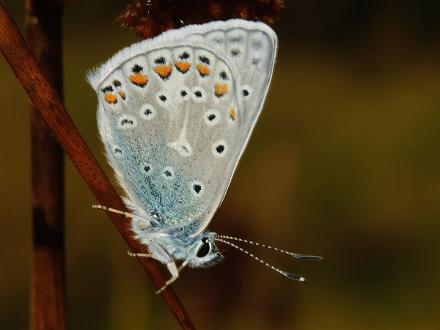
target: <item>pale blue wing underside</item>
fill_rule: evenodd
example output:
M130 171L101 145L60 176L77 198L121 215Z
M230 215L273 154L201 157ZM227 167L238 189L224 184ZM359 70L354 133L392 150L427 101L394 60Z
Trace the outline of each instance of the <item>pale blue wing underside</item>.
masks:
M143 41L120 52L88 77L98 96L98 126L109 161L116 173L119 182L127 194L129 205L141 216L152 219L159 229L170 230L191 225L194 235L204 229L211 219L223 199L239 159L262 107L272 73L276 49L276 36L265 24L235 20L224 22L216 22L168 32L152 40Z

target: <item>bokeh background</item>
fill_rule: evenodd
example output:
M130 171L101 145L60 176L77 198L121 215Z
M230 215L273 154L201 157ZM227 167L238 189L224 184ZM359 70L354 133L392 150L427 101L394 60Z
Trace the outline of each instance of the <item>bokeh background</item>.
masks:
M440 3L435 0L402 1L392 0L312 0L308 1L290 1L274 28L280 36L279 58L265 109L239 166L226 198L210 227L214 231L242 236L295 251L323 255L326 259L319 263L298 262L263 251L255 251L278 266L304 275L309 281L305 286L289 281L233 250L226 251L226 260L215 268L204 270L186 270L174 287L199 329L437 329L440 324L439 304L440 284ZM89 208L95 200L68 160L66 166L66 233L68 301L68 321L70 329L175 329L177 324L135 260L127 257L125 245L103 213ZM0 59L1 130L0 205L1 214L0 257L0 329L26 329L28 324L30 254L30 142L28 100L5 61ZM86 71L137 39L131 32L121 30L114 20L127 1L96 1L74 0L65 9L64 55L66 107L96 156L109 173L97 135L95 117L96 97L84 78ZM23 29L23 6L21 1L6 1L14 17Z

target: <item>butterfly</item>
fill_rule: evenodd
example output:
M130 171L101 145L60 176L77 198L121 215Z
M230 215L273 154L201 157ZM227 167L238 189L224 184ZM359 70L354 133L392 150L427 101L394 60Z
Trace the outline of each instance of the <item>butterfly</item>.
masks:
M147 248L147 253L129 253L134 256L154 258L167 266L171 277L158 292L177 279L182 267L207 267L218 263L223 257L215 242L222 242L240 250L286 277L303 282L303 277L286 272L270 265L237 245L233 241L257 245L303 259L315 259L320 257L297 254L239 238L208 232L207 227L224 197L239 161L262 109L273 73L277 49L277 36L271 28L263 23L234 19L184 27L135 44L120 51L100 67L88 74L88 80L98 95L97 123L107 158L125 195L124 201L130 213L99 205L94 207L123 214L132 219L132 232Z

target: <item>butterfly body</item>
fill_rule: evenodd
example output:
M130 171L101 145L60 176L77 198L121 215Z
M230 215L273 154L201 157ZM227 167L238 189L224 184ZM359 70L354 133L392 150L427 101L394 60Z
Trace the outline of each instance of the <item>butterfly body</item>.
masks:
M167 32L151 40L146 40L124 49L87 77L98 96L98 127L107 157L126 196L124 201L133 214L132 228L135 235L148 249L149 255L167 265L174 279L178 273L175 262L182 261L184 265L199 267L213 264L222 258L214 243L215 234L208 232L206 228L223 199L239 160L261 111L272 75L277 47L277 38L272 29L262 23L239 20L231 20L187 27Z

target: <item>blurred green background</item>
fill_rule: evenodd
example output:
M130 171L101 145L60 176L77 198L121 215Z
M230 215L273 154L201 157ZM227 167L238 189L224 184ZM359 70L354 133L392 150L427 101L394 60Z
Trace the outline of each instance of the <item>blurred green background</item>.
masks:
M289 281L233 250L226 251L226 260L215 268L204 270L185 270L174 287L199 329L439 329L440 223L440 3L435 0L403 1L312 0L299 2L290 1L275 28L280 37L279 59L265 108L223 204L210 226L213 231L245 237L295 251L313 253L326 257L321 263L298 262L263 251L256 252L281 268L304 275L308 280L306 286ZM89 208L95 200L68 160L66 166L66 233L68 300L68 320L70 329L174 329L177 324L137 263L126 255L127 248L103 213ZM0 329L26 329L28 321L30 254L30 142L28 100L5 61L0 59L0 91L3 128L0 132L1 167L0 202L2 228L0 243ZM97 135L95 118L96 97L84 78L86 71L110 57L114 52L136 40L132 33L120 29L113 20L127 1L78 1L69 2L65 11L64 53L66 107L96 156L109 173ZM5 1L22 29L23 7L20 1Z

